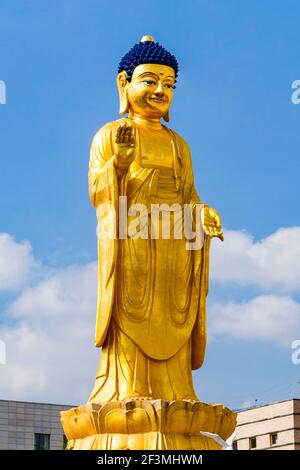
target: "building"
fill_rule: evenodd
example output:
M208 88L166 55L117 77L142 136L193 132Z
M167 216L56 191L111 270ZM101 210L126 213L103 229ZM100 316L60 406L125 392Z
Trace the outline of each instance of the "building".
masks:
M65 447L66 441L60 422L60 411L71 408L71 405L62 405L24 402L0 400L0 450L44 450L42 449L61 450ZM238 450L264 450L268 449L275 450L300 450L300 399L292 399L239 411L236 439L233 447Z
M237 431L234 447L237 450L300 450L300 399L292 399L240 411L238 412Z
M60 411L70 408L71 406L14 401L0 400L0 450L44 450L42 449L62 450L66 442L60 422Z

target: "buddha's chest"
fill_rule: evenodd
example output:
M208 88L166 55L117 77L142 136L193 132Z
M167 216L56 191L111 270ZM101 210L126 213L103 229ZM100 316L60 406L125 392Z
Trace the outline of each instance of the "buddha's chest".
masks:
M162 133L153 132L153 133L140 132L140 163L145 167L163 167L172 168L174 156L172 142L170 136L166 133L162 132Z

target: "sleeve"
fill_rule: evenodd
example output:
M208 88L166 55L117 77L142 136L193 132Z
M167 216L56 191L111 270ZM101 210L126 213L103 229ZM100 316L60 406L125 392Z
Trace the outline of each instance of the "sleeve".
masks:
M90 153L90 157L88 179L89 192L90 200L96 209L102 202L111 202L111 184L115 184L114 177L116 174L114 164L112 141L112 127L108 124L100 129L96 134L92 142Z
M194 207L201 202L195 186L194 177L193 167L192 162L192 158L189 146L186 141L182 140L183 151L184 159L183 184L184 190L184 199L186 203L190 203Z
M118 198L118 186L117 173L114 163L112 143L113 124L108 124L98 131L93 140L90 153L89 173L88 178L90 199L97 211L98 227L97 226L98 246L98 298L95 333L95 343L97 347L101 347L105 339L109 327L114 297L115 281L115 272L118 248L116 236L115 236L118 224L117 216Z
M203 245L201 250L194 250L194 281L199 287L199 301L197 318L192 333L191 341L192 343L192 369L196 369L200 368L204 361L206 346L206 300L208 292L209 282L209 263L210 239L204 233ZM193 170L191 153L187 142L181 138L181 144L183 159L183 169L182 173L183 179L183 188L184 200L186 204L191 204L195 208L197 204L201 204L199 196L195 187Z

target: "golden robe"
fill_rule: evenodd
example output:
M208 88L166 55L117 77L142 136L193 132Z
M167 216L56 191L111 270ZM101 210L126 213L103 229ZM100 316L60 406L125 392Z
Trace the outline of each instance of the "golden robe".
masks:
M101 128L95 136L92 144L89 171L89 190L91 201L97 210L99 223L108 218L107 213L99 211L103 205L110 204L116 215L115 223L118 228L118 203L120 195L127 196L128 209L134 204L142 204L147 208L148 238L133 238L121 239L117 236L98 240L98 298L95 343L102 351L94 389L88 401L97 403L139 396L154 399L197 399L192 382L192 370L200 367L203 363L206 343L206 297L208 290L209 239L205 235L203 248L196 250L186 250L186 238L176 239L172 237L176 222L175 213L170 212L171 230L171 239L151 238L151 204L191 204L194 208L200 201L195 188L189 147L182 137L168 128L172 151L171 165L165 166L163 161L152 161L143 154L143 135L140 127L132 122L136 129L136 156L125 175L118 178L113 158L115 134L120 121L114 121ZM128 215L128 224L133 221L134 216Z

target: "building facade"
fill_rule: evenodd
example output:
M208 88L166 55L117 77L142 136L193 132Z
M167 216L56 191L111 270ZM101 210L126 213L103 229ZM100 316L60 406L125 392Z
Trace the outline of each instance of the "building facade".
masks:
M288 400L244 410L238 412L237 429L236 439L233 446L237 450L300 450L300 399L291 399Z
M0 450L45 450L49 449L56 450L63 450L66 441L60 421L60 411L68 409L72 406L66 405L60 405L0 400Z

